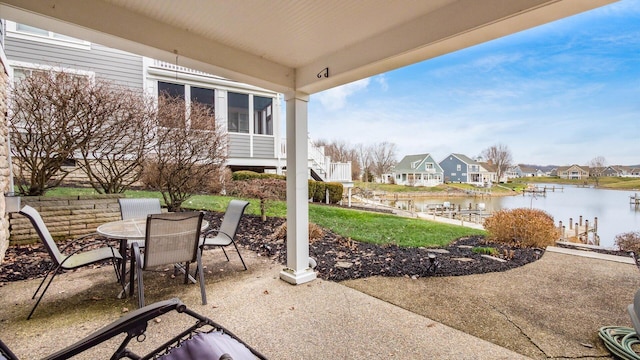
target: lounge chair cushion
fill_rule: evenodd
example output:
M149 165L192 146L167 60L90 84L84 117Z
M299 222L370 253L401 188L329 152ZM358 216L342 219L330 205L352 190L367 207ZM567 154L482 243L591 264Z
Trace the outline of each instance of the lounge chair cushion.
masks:
M200 333L195 335L190 339L185 341L178 347L172 350L167 354L157 359L168 360L190 360L213 359L218 360L226 353L232 360L241 360L245 359L252 360L257 359L247 347L238 341L220 331L214 331L206 333Z

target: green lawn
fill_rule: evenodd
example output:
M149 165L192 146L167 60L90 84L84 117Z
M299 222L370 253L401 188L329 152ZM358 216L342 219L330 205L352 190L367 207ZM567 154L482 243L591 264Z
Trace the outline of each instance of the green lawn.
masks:
M443 246L460 237L478 234L485 234L484 231L453 225L443 224L426 220L413 219L384 214L349 209L315 204L309 204L309 220L338 234L359 241L378 244L395 244L408 247L434 247ZM224 196L202 195L194 195L182 206L191 209L224 212L229 201L234 198ZM56 188L47 192L46 196L71 196L97 194L93 189L71 188ZM273 201L268 203L267 216L274 217L286 217L286 203L281 201ZM159 192L130 190L125 193L125 197L153 197L162 198ZM259 199L245 199L252 204L246 210L247 214L259 215Z
M464 227L445 224L424 220L407 218L391 215L341 208L311 204L309 212L311 221L321 226L332 230L345 237L360 241L377 244L394 244L405 247L432 247L445 246L455 239L472 234L485 234L485 232Z

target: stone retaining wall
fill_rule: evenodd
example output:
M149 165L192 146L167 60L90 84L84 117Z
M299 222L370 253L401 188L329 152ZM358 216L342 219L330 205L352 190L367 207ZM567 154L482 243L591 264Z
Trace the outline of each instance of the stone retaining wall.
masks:
M112 194L108 195L88 195L69 197L21 197L21 206L28 205L38 210L54 239L68 239L95 232L97 227L103 223L120 220L120 209L118 199L121 195ZM10 245L33 243L39 241L37 233L27 218L17 213L10 213Z

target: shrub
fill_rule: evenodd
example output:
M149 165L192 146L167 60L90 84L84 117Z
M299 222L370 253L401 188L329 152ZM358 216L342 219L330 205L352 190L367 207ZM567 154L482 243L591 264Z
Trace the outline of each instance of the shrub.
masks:
M340 183L333 182L329 182L325 185L329 192L329 201L331 204L335 204L342 200L343 190L343 185Z
M308 180L308 193L309 199L313 199L314 198L315 190L316 192L317 182L314 180L310 180L312 179Z
M622 251L633 251L636 255L640 254L640 231L635 231L633 232L628 232L616 235L614 240L614 244Z
M513 246L522 247L545 247L549 245L553 245L559 237L559 233L554 224L553 217L542 210L518 208L510 210L502 210L495 213L485 220L484 226L488 233L488 240Z
M266 221L266 209L270 202L274 200L282 201L286 200L286 185L285 180L268 178L254 178L254 179L238 181L232 181L227 187L227 194L231 196L235 196L252 198L256 198L260 200L260 210L262 221Z
M480 254L483 254L493 256L497 256L500 254L498 250L496 248L490 247L474 247L472 250L472 252Z
M313 201L316 202L323 202L325 201L325 197L326 183L324 182L316 182L315 186L315 190L313 194Z
M237 171L232 173L232 179L235 181L240 180L244 180L255 179L259 178L259 173L252 171L244 170L242 171Z
M324 236L325 232L323 228L322 228L316 224L309 222L308 229L309 235L309 239L310 243L320 239ZM287 224L286 222L276 228L274 232L271 236L276 239L282 240L286 239L287 233Z
M260 173L252 171L246 170L241 170L239 171L233 172L232 177L233 180L241 180L264 179L273 179L284 180L287 178L283 175L264 173Z

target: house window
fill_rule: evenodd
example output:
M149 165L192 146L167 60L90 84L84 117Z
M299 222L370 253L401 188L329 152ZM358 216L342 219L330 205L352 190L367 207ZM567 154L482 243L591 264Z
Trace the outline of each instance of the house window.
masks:
M462 167L461 164L457 164L456 169L456 171L461 171Z
M183 85L163 82L158 82L158 97L164 96L172 98L185 99L185 86ZM169 119L169 117L161 116L159 120L159 125L166 127L185 127L185 112L181 113L182 117L179 119ZM158 104L158 108L161 109L163 105L161 101ZM175 120L179 125L171 124Z
M90 42L64 35L28 25L7 21L6 24L8 35L13 37L24 38L35 41L45 42L58 45L72 47L82 49L90 49Z
M248 94L243 94L228 92L228 132L249 133L249 98Z
M162 82L158 82L158 96L163 94L170 97L175 97L183 99L185 98L185 87L184 85Z
M64 160L63 161L61 165L61 166L65 168L76 168L77 164L77 162L75 159L71 158L68 158Z
M186 99L186 94L188 89L190 103L197 103L202 104L209 108L209 114L213 117L215 113L215 90L213 89L203 88L181 84L177 84L159 81L158 82L158 96L163 95L184 100ZM197 129L201 129L206 128L203 123L202 125L191 122L190 127ZM188 108L189 104L186 105Z
M271 98L262 97L258 96L254 96L253 102L254 114L254 133L259 134L269 135L273 135L273 118L272 114L273 106L272 107L273 99Z
M192 86L190 89L190 94L191 104L197 103L205 106L209 109L208 114L213 117L215 116L215 89L210 89L195 87ZM207 128L206 124L196 124L192 117L191 123L191 127L197 129L205 129ZM205 121L210 121L205 118Z

